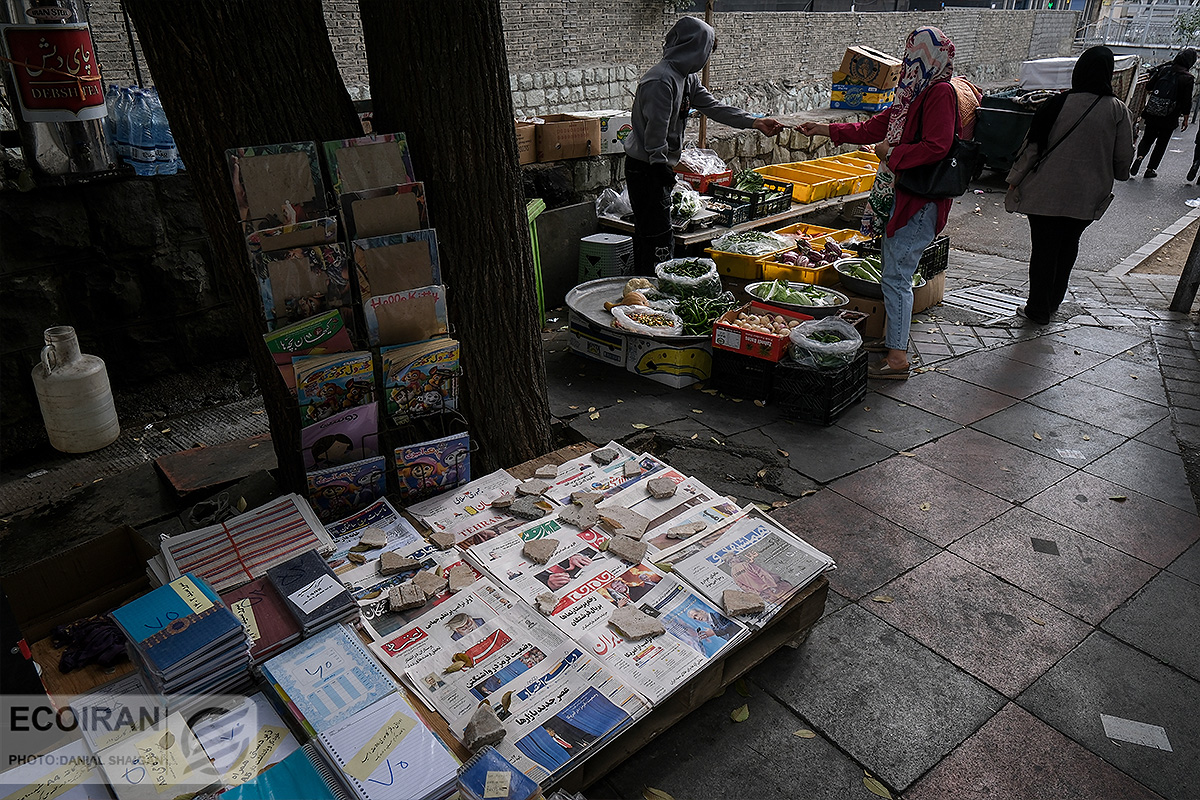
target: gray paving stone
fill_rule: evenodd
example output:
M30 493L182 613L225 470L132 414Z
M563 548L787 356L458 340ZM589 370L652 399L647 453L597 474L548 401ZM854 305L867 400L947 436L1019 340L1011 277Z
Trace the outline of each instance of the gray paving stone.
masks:
M974 429L962 429L913 451L917 460L980 489L1013 502L1024 501L1071 473L1073 468L1019 446Z
M1184 578L1200 586L1200 541L1199 541L1190 547L1171 564L1167 568L1171 573Z
M1076 468L1081 468L1118 446L1125 438L1104 429L1027 403L1020 403L973 424L973 428Z
M1098 630L1047 672L1016 700L1022 707L1165 798L1188 800L1195 796L1195 764L1200 763L1200 717L1194 710L1200 707L1200 683ZM1100 719L1101 714L1163 727L1174 751L1169 753L1152 747L1109 740Z
M1028 402L1042 408L1097 425L1126 437L1133 437L1168 415L1166 407L1089 383L1079 378L1072 378L1028 398Z
M897 451L907 451L960 428L959 424L890 397L869 391L863 400L848 409L836 422L836 426Z
M1017 402L1015 398L980 387L942 372L931 371L912 376L908 381L883 381L873 390L958 423L968 425L993 414Z
M1130 440L1088 465L1084 470L1119 485L1156 499L1185 511L1195 513L1196 507L1182 458L1136 440Z
M1072 376L1089 369L1107 360L1110 356L1079 348L1058 338L1046 336L1010 344L995 351L1007 358L1036 366L1068 376Z
M1059 335L1063 340L1082 348L1110 355L1116 355L1145 343L1146 337L1124 332L1111 331L1104 328L1085 326L1065 331Z
M788 501L796 495L788 496L761 483L756 473L769 466L777 468L778 464L716 448L705 450L689 447L682 447L669 450L662 459L684 474L695 477L720 494L734 497L743 503L750 502L773 503L777 501Z
M1005 703L1003 697L898 630L855 605L849 605L819 620L799 649L783 648L750 673L753 681L805 719L865 767L895 789L902 791L977 729ZM864 795L859 774L855 789Z
M670 396L654 396L638 395L630 397L625 403L599 410L600 417L592 421L585 405L582 413L570 420L570 427L587 440L595 443L602 444L614 439L619 441L639 431L631 426L635 423L653 426L688 416L686 407L681 405Z
M948 374L986 389L1020 399L1026 398L1063 380L1062 374L1001 356L1004 348L998 350L978 352L955 360L948 365Z
M1164 570L1133 597L1109 616L1101 626L1108 633L1200 681L1200 649L1196 642L1196 631L1200 630L1200 586Z
M788 464L802 474L822 484L876 463L893 454L891 449L845 430L837 426L823 427L781 421L770 424L762 429L782 450L789 453Z
M1173 454L1179 454L1179 445L1172 428L1172 422L1169 417L1160 421L1137 436L1136 440L1152 445Z

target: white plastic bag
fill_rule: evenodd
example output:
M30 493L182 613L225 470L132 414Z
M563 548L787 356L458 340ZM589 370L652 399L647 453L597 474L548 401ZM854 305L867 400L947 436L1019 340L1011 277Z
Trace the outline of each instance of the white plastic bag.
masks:
M631 306L615 306L612 311L617 327L639 333L652 336L678 336L682 334L683 326L681 320L673 313L658 310L645 306L633 305ZM648 324L648 320L655 320L662 324Z
M688 172L701 175L708 175L722 173L729 170L728 165L711 149L687 148L682 151L679 162L679 167Z
M598 216L607 216L619 219L628 215L632 214L632 208L629 201L627 187L618 193L611 188L607 188L596 198L596 210Z
M671 195L671 214L673 219L687 220L691 218L703 208L700 194L689 184L684 181L677 179Z
M659 292L681 299L694 296L707 297L716 297L722 290L722 284L714 260L700 258L680 258L658 263L655 268ZM686 265L695 265L691 271L705 270L695 277L673 272Z
M861 336L854 326L844 320L834 317L828 317L800 323L790 331L790 356L798 363L817 368L839 368L850 362L855 358L862 343ZM824 333L831 333L840 336L840 340L833 342L824 342L812 336Z

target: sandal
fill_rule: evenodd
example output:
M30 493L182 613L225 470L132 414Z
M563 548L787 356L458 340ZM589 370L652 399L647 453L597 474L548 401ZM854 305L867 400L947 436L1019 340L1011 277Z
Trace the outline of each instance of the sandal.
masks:
M883 339L874 339L870 340L864 340L862 346L865 351L875 353L886 353L889 349Z
M877 379L907 380L910 375L910 366L907 365L902 368L893 368L885 360L875 364L868 365L868 378Z

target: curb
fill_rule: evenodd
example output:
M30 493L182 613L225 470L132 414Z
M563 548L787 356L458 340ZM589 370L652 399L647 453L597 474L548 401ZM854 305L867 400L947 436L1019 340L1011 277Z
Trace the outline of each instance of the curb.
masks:
M1137 267L1171 240L1195 220L1200 218L1200 207L1192 209L1186 214L1167 227L1151 240L1104 274L1109 277L1123 277Z

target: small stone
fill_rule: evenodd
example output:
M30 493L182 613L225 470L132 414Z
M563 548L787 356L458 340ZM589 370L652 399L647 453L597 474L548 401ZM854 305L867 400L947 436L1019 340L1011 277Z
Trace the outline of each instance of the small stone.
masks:
M508 508L514 500L513 494L506 492L492 501L490 506L498 508Z
M558 466L550 464L552 465L545 465L537 469L534 474L536 478L547 479L555 479L558 475Z
M379 573L382 575L393 575L402 572L420 568L422 562L412 558L401 556L393 551L386 551L379 557Z
M630 640L637 640L665 633L665 629L659 620L646 614L634 606L628 605L613 610L608 622L616 627L624 637Z
M686 539L704 530L708 526L704 523L696 522L670 527L667 533L667 538L676 539Z
M636 459L631 459L624 464L624 477L634 477L642 474L642 468Z
M565 523L585 530L594 526L599 522L600 513L592 503L585 505L570 505L558 513L558 519Z
M452 533L444 532L433 532L429 538L430 542L441 550L448 550L454 547L455 543L455 538Z
M622 535L616 535L609 540L607 552L616 556L629 563L640 563L646 555L647 549L647 544Z
M522 553L524 557L537 564L546 564L557 550L559 545L559 540L552 538L543 538L527 541L523 544Z
M423 606L426 602L425 592L411 581L407 581L390 589L388 597L389 609L394 612L399 612Z
M583 506L590 504L595 505L604 499L604 494L593 492L576 491L571 493L571 500L574 504Z
M545 509L538 505L538 499L535 497L526 496L517 498L508 509L508 513L521 518L526 519L535 520L543 517L548 513Z
M486 746L496 744L504 738L506 731L490 704L484 701L472 716L465 727L463 744L473 753Z
M531 496L536 497L542 495L550 486L544 481L536 479L532 479L523 482L517 485L516 491L519 496Z
M368 527L363 530L360 536L359 545L371 549L376 549L381 548L387 545L388 541L386 532L381 529L373 527Z
M433 597L439 594L447 588L447 579L436 572L431 570L424 570L419 572L412 578L411 582L419 588L428 597Z
M671 479L667 477L660 477L652 479L647 482L647 489L650 495L656 499L665 499L674 495L678 485Z
M367 558L361 553L350 551L347 555L347 559L352 563L359 565L366 564Z
M476 581L477 577L474 571L468 565L459 563L455 565L449 570L448 577L448 583L450 592L455 593L470 586Z
M553 612L557 605L557 598L553 592L546 591L540 594L535 598L536 602L536 606L539 612L546 616L550 616Z
M649 519L637 512L627 508L619 507L600 510L600 520L606 530L614 534L621 534L635 540L641 539L650 523Z
M618 457L618 453L615 449L609 448L604 448L593 451L590 455L593 461L600 465L607 465L614 461Z
M765 608L764 600L759 594L736 590L723 590L722 603L726 615L733 617L738 616L761 613Z

